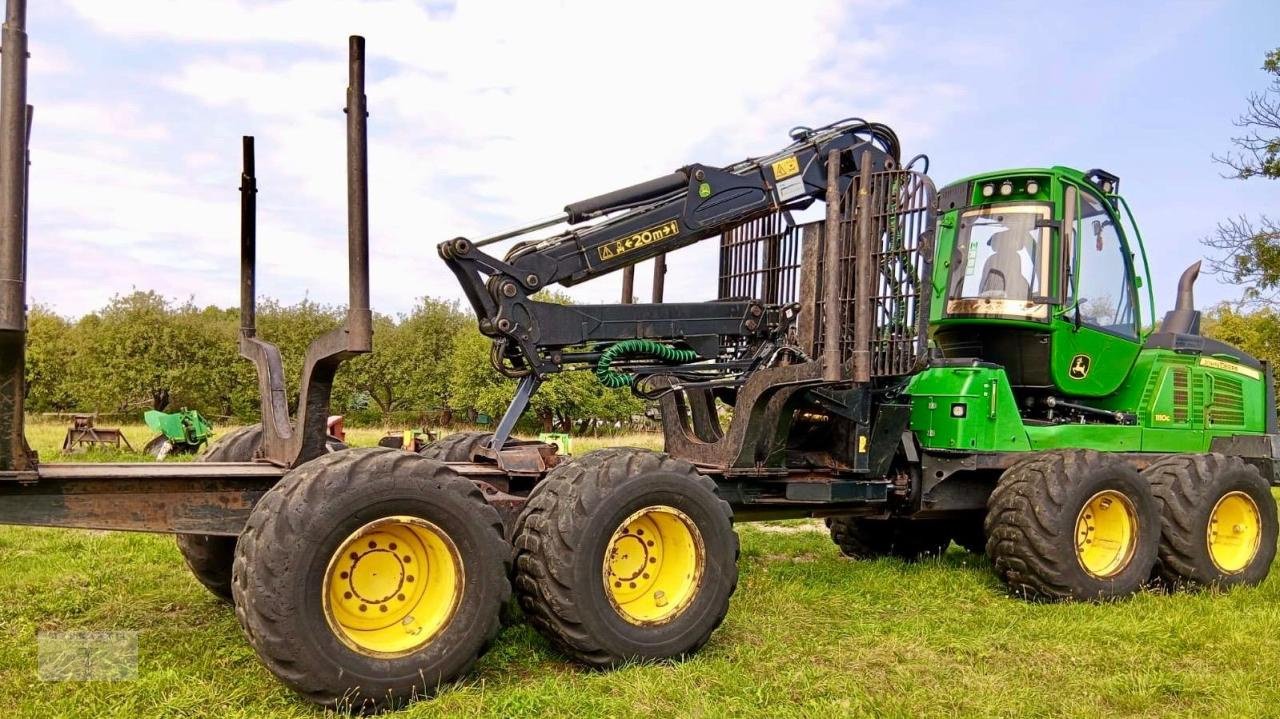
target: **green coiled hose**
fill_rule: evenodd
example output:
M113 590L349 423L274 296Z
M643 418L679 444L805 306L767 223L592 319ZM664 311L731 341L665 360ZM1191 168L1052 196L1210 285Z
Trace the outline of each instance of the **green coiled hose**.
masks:
M614 362L625 357L644 356L651 356L663 361L685 363L697 359L697 353L691 350L679 349L652 340L632 339L618 342L604 350L596 365L595 373L600 382L610 388L620 388L630 386L635 380L634 374L619 371L610 367Z

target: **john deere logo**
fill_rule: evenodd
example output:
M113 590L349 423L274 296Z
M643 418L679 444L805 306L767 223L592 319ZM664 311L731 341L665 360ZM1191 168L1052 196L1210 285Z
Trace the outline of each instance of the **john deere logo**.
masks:
M1072 360L1069 370L1069 376L1073 379L1079 380L1083 379L1088 375L1091 364L1091 360L1089 356L1082 354L1078 354Z

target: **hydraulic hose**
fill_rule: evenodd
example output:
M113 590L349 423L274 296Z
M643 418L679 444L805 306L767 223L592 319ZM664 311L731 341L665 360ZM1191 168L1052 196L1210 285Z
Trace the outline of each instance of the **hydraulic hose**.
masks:
M636 380L634 374L613 369L611 365L620 359L641 356L653 357L666 362L686 363L697 359L697 353L691 350L675 348L656 341L640 339L631 339L615 343L602 352L595 369L595 373L600 382L610 388L621 388L629 386Z

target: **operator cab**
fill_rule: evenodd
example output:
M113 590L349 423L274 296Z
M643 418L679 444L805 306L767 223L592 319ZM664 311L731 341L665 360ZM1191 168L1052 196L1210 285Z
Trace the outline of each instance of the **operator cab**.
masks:
M932 307L933 342L945 358L977 358L1003 366L1013 387L1034 393L1097 397L1112 393L1127 376L1153 323L1150 301L1144 308L1139 290L1150 285L1143 249L1113 175L1101 170L1083 172L1063 167L988 173L955 183L941 190L935 290L946 292Z

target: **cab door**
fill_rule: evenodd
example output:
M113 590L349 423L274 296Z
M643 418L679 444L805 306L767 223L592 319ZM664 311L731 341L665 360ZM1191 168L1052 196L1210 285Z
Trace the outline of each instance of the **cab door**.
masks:
M1063 233L1071 232L1065 243L1070 255L1063 264L1070 270L1066 301L1058 307L1052 354L1052 374L1059 389L1069 396L1098 397L1113 393L1126 378L1141 348L1132 255L1120 231L1114 208L1089 187L1068 185L1064 197Z

